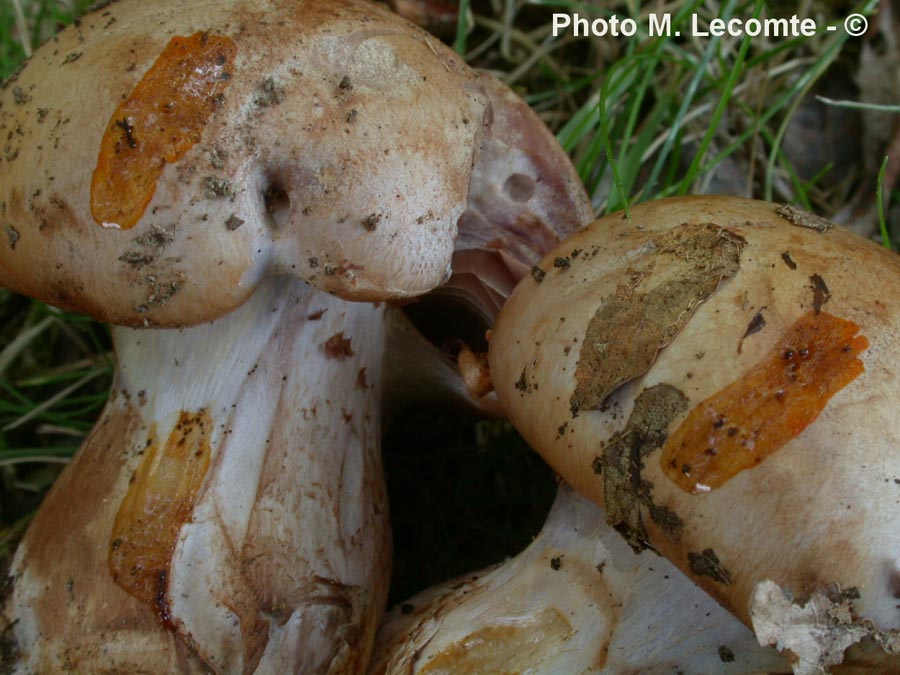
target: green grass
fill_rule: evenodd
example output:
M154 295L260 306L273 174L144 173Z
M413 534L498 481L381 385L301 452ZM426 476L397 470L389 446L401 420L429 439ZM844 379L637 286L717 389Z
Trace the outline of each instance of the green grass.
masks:
M760 0L725 0L714 14L703 0L670 0L664 5L621 0L599 8L588 3L558 1L462 3L452 46L473 64L498 74L536 109L571 156L598 213L609 213L652 198L704 190L729 168L741 177L729 188L767 199L788 202L825 214L837 212L849 196L846 187L832 186L830 164L819 167L810 176L801 172L799 158L786 149L796 112L839 67L853 72L861 42L837 31L799 39L691 38L685 26L694 11L707 21L715 16L755 16L797 12L797 3L765 3ZM415 413L399 417L385 441L385 459L396 529L397 567L393 597L398 600L424 585L514 554L536 533L556 489L552 473L506 428L428 411L427 416ZM0 290L0 556L14 544L61 465L85 437L104 404L113 371L108 330L92 322ZM0 5L0 78L12 74L29 52L90 4L84 0L4 0ZM643 27L650 9L673 13L673 26L686 36L635 39L552 37L549 20L553 11L576 11L589 16L631 16ZM811 0L803 4L809 14L836 24L850 11L872 12L874 1L840 4ZM889 246L891 234L885 214L883 170L877 186L881 236ZM858 102L836 101L835 106L862 107Z
M627 41L613 60L594 71L593 77L572 65L568 77L525 97L539 107L545 100L583 99L557 133L561 143L574 157L579 173L591 192L597 212L608 213L647 199L698 191L721 164L730 158L747 165L751 193L761 198L789 202L830 214L840 206L810 192L814 182L798 176L789 158L781 152L781 144L797 106L839 58L850 59L846 32L823 32L813 37L769 42L751 38L712 38L700 43L668 37ZM672 27L685 33L690 15L695 12L712 18L703 2L688 0L676 3ZM719 16L760 17L768 3L731 1L722 4ZM543 6L565 9L577 3L544 1ZM870 14L875 4L869 1L853 9ZM756 147L758 168L749 160L752 148ZM774 178L786 176L786 183L775 189ZM560 40L559 51L574 49Z

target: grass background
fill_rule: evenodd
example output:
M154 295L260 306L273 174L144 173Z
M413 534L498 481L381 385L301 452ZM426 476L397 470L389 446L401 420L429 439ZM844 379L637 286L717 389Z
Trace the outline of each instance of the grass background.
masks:
M794 2L667 0L649 3L616 0L598 5L577 2L501 0L393 0L398 11L427 25L478 67L492 70L534 106L572 157L600 215L650 198L693 192L720 192L788 202L848 223L890 245L897 204L897 167L885 159L892 144L900 150L896 130L898 91L897 27L889 2L829 2L818 0ZM556 489L553 475L505 424L434 410L410 412L393 421L384 444L396 544L393 601L398 601L429 584L497 561L522 549L539 529ZM0 290L0 558L9 555L49 485L84 437L103 406L111 380L113 361L107 329L82 316L72 315ZM34 49L92 4L85 0L0 0L0 77L8 77ZM849 38L841 29L807 38L692 38L687 27L688 18L799 16L838 26L851 10L870 16L870 30L864 38ZM561 11L595 19L613 13L634 18L645 28L649 11L669 13L685 37L583 38L552 35L551 13ZM816 94L845 103L824 103Z

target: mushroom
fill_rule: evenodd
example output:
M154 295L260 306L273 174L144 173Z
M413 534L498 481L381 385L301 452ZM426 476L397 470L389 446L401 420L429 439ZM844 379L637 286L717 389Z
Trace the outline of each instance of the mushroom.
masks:
M378 633L369 675L512 672L532 675L571 673L670 675L677 672L728 675L790 672L785 660L773 648L759 647L750 631L667 562L648 552L634 556L624 541L606 523L601 509L563 484L541 532L525 551L503 564L434 587L397 606L387 616Z
M602 219L551 251L537 267L545 273L523 280L501 312L490 347L491 373L498 397L516 427L566 481L605 509L607 521L637 550L656 549L750 627L761 641L791 652L795 674L818 673L840 662L846 648L847 673L864 663L880 672L897 667L900 621L896 600L900 575L900 529L895 514L900 474L899 380L894 356L900 331L900 314L892 299L900 294L900 264L894 255L818 217L790 207L726 197L697 197L654 201Z
M356 0L258 3L242 0L170 5L123 0L97 9L40 50L0 94L0 128L4 139L0 203L6 237L0 249L0 285L111 323L118 360L113 395L94 430L45 500L15 555L3 604L3 637L15 672L363 673L386 595L390 548L379 448L381 403L401 397L400 357L384 358L387 346L415 343L417 333L383 302L429 292L457 268L444 293L488 308L562 234L587 221L590 206L563 152L525 104L488 76L476 74L430 36L375 5ZM492 405L468 392L438 353L419 339L420 369L478 405Z
M126 2L95 11L36 54L4 92L0 129L5 137L3 179L8 240L0 248L0 283L12 290L119 325L176 327L216 319L241 304L265 276L288 273L348 299L371 300L420 294L446 279L457 219L464 206L486 101L474 73L432 38L391 13L362 2L276 2L264 13L250 2L211 0L190 5ZM87 182L80 165L94 170ZM79 171L62 161L79 162Z

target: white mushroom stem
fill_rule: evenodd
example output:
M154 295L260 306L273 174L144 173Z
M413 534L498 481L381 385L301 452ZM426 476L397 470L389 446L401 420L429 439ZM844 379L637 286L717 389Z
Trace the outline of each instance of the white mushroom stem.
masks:
M507 563L430 589L393 609L380 629L370 675L513 672L528 675L571 673L670 675L677 672L728 675L789 672L788 662L773 649L759 647L751 632L665 560L649 552L636 556L606 522L601 510L563 485L542 531L527 549Z
M12 641L20 658L14 672L293 673L358 673L365 669L375 627L383 609L389 574L390 545L379 446L384 310L373 305L345 303L297 281L267 281L246 305L222 320L186 330L113 331L119 360L114 393L98 425L47 498L19 548L10 571L15 583L5 609L6 641Z

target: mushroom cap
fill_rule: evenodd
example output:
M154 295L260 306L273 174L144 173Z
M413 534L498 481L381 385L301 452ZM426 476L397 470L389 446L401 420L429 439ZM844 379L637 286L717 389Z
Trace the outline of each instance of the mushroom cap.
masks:
M184 5L122 0L93 12L46 44L0 92L0 228L0 285L62 307L118 324L172 326L199 323L223 315L239 305L266 275L291 274L344 298L374 300L419 294L447 278L458 218L464 210L486 102L474 74L451 51L423 31L377 5L360 0L205 0Z
M900 344L900 260L882 248L810 214L762 202L726 197L691 197L647 203L597 221L550 252L538 266L544 272L523 280L501 312L491 341L490 366L497 395L515 425L563 478L607 510L607 517L636 547L655 547L749 625L754 588L768 578L802 604L816 590L842 588L850 602L848 621L864 634L900 628L896 602L900 572L900 529L896 515L900 474L900 386L896 357Z

